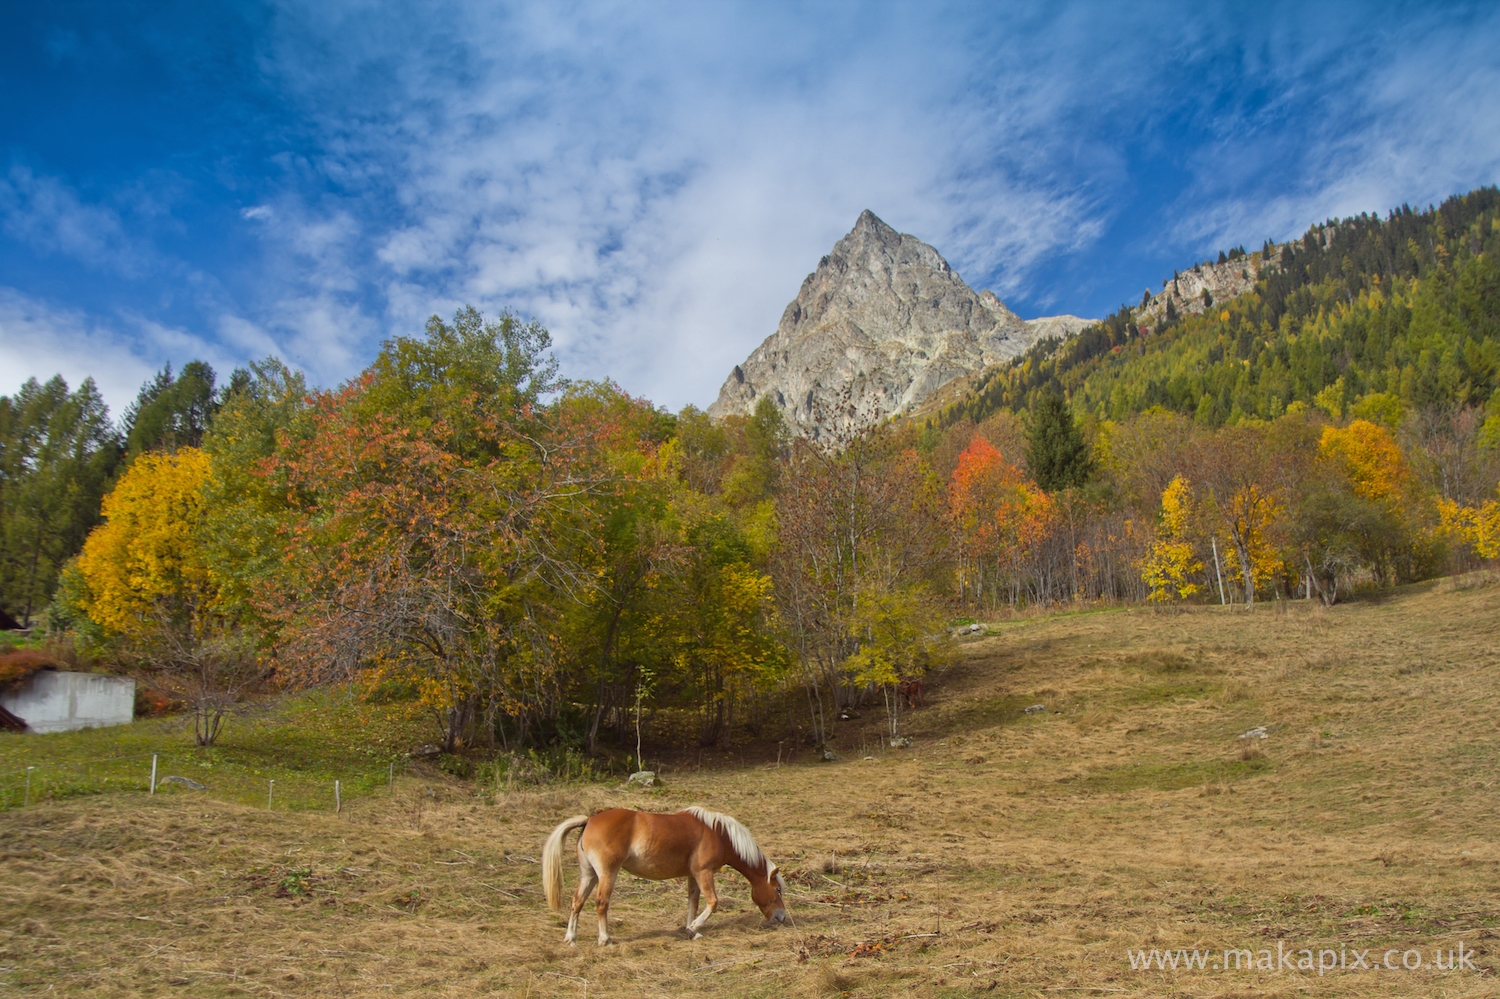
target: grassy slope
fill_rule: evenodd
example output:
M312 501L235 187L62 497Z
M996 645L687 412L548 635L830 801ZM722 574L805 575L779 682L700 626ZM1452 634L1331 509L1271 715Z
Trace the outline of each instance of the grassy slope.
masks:
M1245 612L1124 610L1019 622L964 647L965 658L931 686L931 705L911 718L917 747L843 762L668 774L669 788L654 793L599 786L520 792L476 804L472 787L409 777L392 796L368 795L343 814L275 812L184 795L77 797L0 815L0 984L22 993L52 986L75 995L278 995L585 995L654 995L1031 995L1050 987L1157 995L1479 996L1493 994L1493 974L1131 972L1126 947L1276 947L1276 941L1334 948L1477 948L1482 969L1495 966L1500 845L1495 842L1500 586L1460 589L1445 581L1329 611L1301 604ZM568 949L540 899L534 857L548 828L566 814L617 803L667 809L697 800L740 816L790 871L796 929L763 930L737 875L721 878L727 899L701 942L673 934L683 912L681 886L622 879L613 910L617 947ZM1237 734L1268 724L1264 759L1242 759ZM862 734L846 730L841 744L854 751ZM1053 713L1024 715L1037 702Z

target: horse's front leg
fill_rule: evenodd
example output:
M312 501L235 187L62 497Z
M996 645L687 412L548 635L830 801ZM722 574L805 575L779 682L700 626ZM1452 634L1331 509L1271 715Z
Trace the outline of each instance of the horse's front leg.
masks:
M717 898L714 881L714 873L712 869L702 869L693 876L703 897L704 905L703 911L688 923L687 929L690 937L695 940L701 937L701 929L715 910L717 906Z
M690 875L686 882L688 902L688 909L685 927L691 935L692 929L692 924L698 913L700 889L695 879Z

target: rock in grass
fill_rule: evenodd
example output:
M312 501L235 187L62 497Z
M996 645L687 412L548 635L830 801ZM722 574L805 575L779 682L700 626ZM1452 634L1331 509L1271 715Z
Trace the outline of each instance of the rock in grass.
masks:
M1035 704L1024 709L1024 714L1028 716L1046 712L1046 706L1042 704Z
M905 736L894 736L889 741L889 745L893 748L910 748L913 744L912 738Z
M832 762L839 761L841 758L833 750L824 748L821 759L826 762Z
M190 778L175 775L164 777L158 782L158 786L169 784L176 784L194 790L201 790L206 789L206 785Z
M661 783L656 772L643 770L631 774L627 781L627 787L632 785L645 788L649 788L661 786Z

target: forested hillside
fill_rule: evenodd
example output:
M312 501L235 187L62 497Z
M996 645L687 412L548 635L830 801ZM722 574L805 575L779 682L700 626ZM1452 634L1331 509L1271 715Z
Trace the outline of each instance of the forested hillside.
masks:
M385 342L372 365L343 385L314 389L274 357L236 372L223 388L200 362L150 381L117 428L90 384L30 383L0 403L3 608L44 631L55 652L128 672L195 709L197 740L208 745L248 691L351 682L368 698L431 720L444 746L633 754L640 716L654 739L726 747L749 736L829 743L849 708L884 711L892 735L900 728L900 683L946 660L950 625L1019 608L1138 602L1323 600L1477 567L1500 558L1498 192L1487 188L1433 210L1317 226L1302 242L1229 256L1067 341L1034 351L938 420L856 427L816 440L794 434L767 395L752 413L715 420L690 406L674 416L609 384L561 380L545 329L509 314L488 321L472 308ZM1217 303L1209 288L1250 287L1254 288Z
M1383 219L1369 214L1312 227L1299 242L1266 246L1253 256L1265 265L1253 290L1192 315L1171 310L1150 320L1143 306L1127 306L1072 339L1041 343L1011 365L994 370L970 394L946 408L936 422L946 425L965 417L978 422L998 410L1023 411L1048 388L1061 387L1080 417L1115 420L1156 407L1188 416L1212 428L1251 417L1271 420L1298 406L1317 406L1337 419L1352 411L1394 424L1403 411L1439 404L1488 408L1489 416L1500 414L1500 401L1492 402L1500 365L1500 191L1485 187L1420 213L1404 206Z

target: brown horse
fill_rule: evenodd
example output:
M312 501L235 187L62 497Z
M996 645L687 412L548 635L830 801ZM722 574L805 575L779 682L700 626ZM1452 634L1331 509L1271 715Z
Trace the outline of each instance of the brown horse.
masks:
M617 874L622 867L634 875L656 881L687 877L688 910L686 931L693 940L701 937L701 929L718 904L713 875L725 865L732 867L747 878L753 899L768 921L785 922L784 885L776 866L769 861L747 829L733 818L695 806L670 815L615 808L590 816L576 816L559 824L547 838L542 855L543 884L549 908L559 911L563 893L562 851L565 837L574 829L583 827L577 846L581 880L573 896L565 943L574 944L579 913L597 883L598 944L610 943L607 925L608 906ZM707 905L699 915L700 892Z

